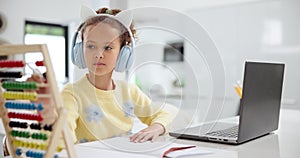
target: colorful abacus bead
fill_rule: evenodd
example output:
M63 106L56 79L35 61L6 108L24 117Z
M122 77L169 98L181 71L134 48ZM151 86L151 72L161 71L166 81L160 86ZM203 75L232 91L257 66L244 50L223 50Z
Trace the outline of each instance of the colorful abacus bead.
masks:
M37 152L29 150L28 151L27 150L25 154L27 157L38 158L43 158L43 156L44 154L40 152Z
M43 105L42 103L36 104L32 103L28 103L14 102L5 102L5 107L9 109L18 109L31 110L35 110L42 111L43 109Z
M21 100L27 100L36 101L37 99L37 93L33 92L18 92L6 91L3 93L3 97L7 99L11 99L12 101L12 99Z
M46 150L47 148L47 144L45 143L40 143L28 142L20 140L13 140L13 145L17 147L29 148L39 150ZM57 147L56 151L59 152L63 149L61 147ZM28 153L28 155L25 153L27 157L32 157L32 154L34 153ZM56 155L53 157L58 158L58 156ZM30 151L29 149L28 151ZM31 152L33 152L32 150Z
M40 103L36 106L36 108L38 111L42 111L43 109L43 105L44 104Z
M36 61L35 64L37 66L44 66L44 62L42 61Z
M31 120L42 121L43 119L41 115L39 114L27 114L21 113L9 112L8 115L9 118L16 118L20 119Z
M22 72L4 72L0 71L0 78L20 78L24 75L23 74Z
M21 148L17 148L15 153L16 153L17 156L21 156L22 154L22 149Z
M40 124L36 123L32 123L30 126L31 129L40 130L42 129Z
M44 153L40 152L33 151L29 150L27 150L25 154L27 157L38 158L43 158L44 157ZM55 153L54 158L58 158L58 155L56 154Z
M52 131L52 125L46 125L48 124L44 125L43 129L44 127L44 130L51 131Z
M12 136L15 137L29 138L30 137L30 133L29 132L21 131L12 130L11 133Z
M26 64L22 61L18 61L8 60L0 60L0 67L3 68L9 68L24 67L25 65Z
M42 128L46 131L52 131L52 125L49 125L47 124L42 127L40 124L36 123L32 123L30 126L31 129L41 130Z
M14 127L26 129L28 126L29 125L25 122L24 122L11 121L10 120L9 125L12 129Z
M29 142L21 140L13 140L13 145L17 147L22 147L35 149L39 149L44 150L40 147L44 146L48 146L44 143L41 143Z
M46 150L47 148L47 144L43 143L45 144L41 144L39 147L40 150Z
M35 82L13 82L7 81L2 83L2 87L9 90L34 90L38 89L37 83Z
M34 110L35 108L35 104L33 103L26 103L10 102L6 102L5 105L6 108L9 109L19 109Z
M48 139L47 135L42 133L34 133L30 136L34 139L45 140L47 140Z
M11 68L24 67L25 65L24 61L20 60L0 60L0 67L3 68ZM43 61L36 61L35 64L37 66L44 66L44 65Z

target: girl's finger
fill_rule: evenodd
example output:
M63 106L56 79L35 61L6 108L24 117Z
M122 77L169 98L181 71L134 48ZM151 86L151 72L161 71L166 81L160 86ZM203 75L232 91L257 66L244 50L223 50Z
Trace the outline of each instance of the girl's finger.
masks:
M150 140L150 139L152 140L155 134L152 133L149 133L147 135L144 136L144 138L140 140L141 143L146 142L146 141ZM151 139L152 138L152 139Z
M151 141L152 142L154 142L159 136L159 134L157 133L155 133L152 138Z

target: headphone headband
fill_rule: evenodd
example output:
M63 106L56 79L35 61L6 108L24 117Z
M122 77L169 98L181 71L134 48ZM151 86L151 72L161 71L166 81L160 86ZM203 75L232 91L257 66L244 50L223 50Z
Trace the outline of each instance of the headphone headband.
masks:
M96 14L96 12L88 8L82 7L82 11L81 13L82 19L86 20L94 17L103 16L108 17L119 22L125 28L128 33L130 37L130 46L126 45L121 48L117 61L115 69L115 71L120 72L122 72L129 69L133 62L133 52L135 45L135 41L132 33L130 27L132 19L131 13L129 17L126 12L126 14L122 13L123 11L119 13L115 16L114 15L106 14L100 13L102 14ZM82 41L78 43L76 41L78 37L79 32L82 28L84 24L84 21L78 28L74 35L72 42L72 51L71 58L73 63L80 68L86 68L86 65L84 59L83 50L83 46Z
M133 35L131 31L130 26L128 27L126 26L120 21L116 18L114 18L115 16L107 14L98 14L97 13L97 17L104 16L111 18L117 21L125 28L128 33L129 33L132 51L133 51L133 49L135 46L135 41ZM81 30L82 26L83 28L84 22L80 24L77 30L75 36L76 34L76 39L78 35ZM96 17L96 16L92 16L94 17L90 17L87 19L85 21L91 18Z

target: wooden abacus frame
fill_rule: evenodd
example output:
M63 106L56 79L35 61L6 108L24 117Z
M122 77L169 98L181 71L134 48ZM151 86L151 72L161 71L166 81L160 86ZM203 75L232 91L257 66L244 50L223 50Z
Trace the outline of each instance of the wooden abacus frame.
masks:
M56 148L59 144L58 142L61 135L62 134L64 141L67 153L70 158L76 158L74 147L74 143L70 140L69 135L68 128L65 126L66 122L66 111L63 107L63 102L59 94L59 93L55 76L52 66L47 46L44 44L37 44L35 45L6 45L0 46L0 55L13 55L31 53L40 53L43 55L44 65L47 70L46 74L47 78L47 83L50 87L50 94L51 94L57 115L57 118L55 122L51 133L51 137L49 137L49 143L45 152L44 157L47 158L53 158L55 153ZM10 135L11 129L9 125L8 111L5 107L5 99L2 95L2 91L0 87L0 113L7 137L8 144L11 151L12 158L18 157L16 154L16 149L12 143L14 138Z

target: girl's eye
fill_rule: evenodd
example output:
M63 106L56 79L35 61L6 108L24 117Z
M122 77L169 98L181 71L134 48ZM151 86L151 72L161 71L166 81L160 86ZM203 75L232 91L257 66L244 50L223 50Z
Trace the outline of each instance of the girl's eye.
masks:
M105 46L104 49L106 50L110 50L113 49L109 46Z
M96 47L93 45L87 45L86 47L90 49L94 49Z

